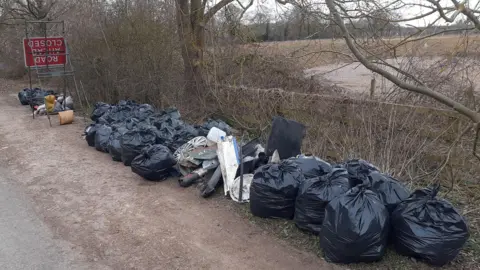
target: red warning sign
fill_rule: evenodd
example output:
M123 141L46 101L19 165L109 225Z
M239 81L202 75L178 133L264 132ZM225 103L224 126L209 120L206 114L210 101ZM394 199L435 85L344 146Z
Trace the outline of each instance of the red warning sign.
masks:
M25 67L46 66L50 66L63 65L67 63L66 50L66 46L64 37L31 37L23 40Z

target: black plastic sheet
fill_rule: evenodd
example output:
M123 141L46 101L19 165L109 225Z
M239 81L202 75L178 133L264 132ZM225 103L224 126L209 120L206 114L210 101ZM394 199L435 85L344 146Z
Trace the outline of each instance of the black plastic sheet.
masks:
M277 150L281 159L285 159L296 156L300 154L301 146L303 138L305 135L305 126L302 124L292 120L288 120L282 117L274 117L272 125L272 129L268 139L266 152L267 156L272 156L275 150Z
M325 215L325 209L330 201L339 196L343 195L349 190L348 173L344 168L336 168L329 173L320 177L306 179L302 184L301 182L295 204L295 213L294 220L296 225L301 229L309 231L315 234L319 234L322 226Z
M256 216L270 218L278 218L293 219L295 208L295 201L300 183L304 182L304 177L299 167L293 161L285 160L278 164L268 164L261 167L255 173L250 189L250 209L252 214Z
M354 263L379 261L383 257L387 244L389 229L390 228L388 211L375 193L360 184L343 195L335 198L327 205L325 212L325 217L320 235L320 244L322 248L325 259L330 262L341 263Z
M435 266L442 266L452 261L459 253L469 237L468 227L464 219L453 206L450 202L436 197L439 189L438 185L429 188L417 190L406 200L399 204L392 214L393 242L396 250L401 254L419 259Z
M147 180L154 181L160 181L166 179L170 174L171 168L176 164L176 160L174 159L173 155L167 146L157 145L148 146L143 149L140 155L134 158L131 164L131 168L133 172L141 176Z

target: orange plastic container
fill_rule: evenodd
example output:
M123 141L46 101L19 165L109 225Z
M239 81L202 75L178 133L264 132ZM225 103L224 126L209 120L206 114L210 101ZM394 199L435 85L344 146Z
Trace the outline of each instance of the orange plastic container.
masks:
M66 110L68 111L63 111L58 113L59 117L59 119L60 125L71 124L73 122L74 116L73 110Z

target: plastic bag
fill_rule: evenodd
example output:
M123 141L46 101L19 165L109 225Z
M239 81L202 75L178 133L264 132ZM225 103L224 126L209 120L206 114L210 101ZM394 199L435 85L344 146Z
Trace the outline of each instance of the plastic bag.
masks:
M346 161L342 164L341 165L346 168L349 174L349 177L350 187L354 187L361 184L368 185L368 175L373 171L379 171L379 169L370 163L364 160L360 159L352 159Z
M85 128L84 135L85 133L85 138L87 142L88 146L93 147L95 147L95 140L96 128L96 124L93 123L91 124Z
M109 139L108 147L108 151L110 155L114 161L121 161L121 139L124 134L129 130L125 124L119 124L117 125L112 125L112 132Z
M320 244L323 250L325 259L330 262L343 263L371 262L380 260L384 255L387 244L389 229L390 228L388 211L375 193L367 188L363 185L359 185L350 190L344 195L334 198L327 206L325 212L325 216L320 237Z
M221 130L222 130L229 135L231 134L232 129L228 124L221 120L208 119L200 128L202 129L199 131L206 134L201 134L205 136L206 136L208 132L211 128L215 127Z
M397 180L390 176L374 171L369 174L368 177L371 185L371 189L376 192L380 199L382 201L389 211L389 213L392 213L399 203L400 203L409 197L410 193L408 189L402 184Z
M28 92L30 89L28 88L26 88L24 89L18 93L18 97L21 104L22 105L27 105L29 104L28 99Z
M122 157L122 161L124 165L129 166L134 158L141 153L141 151L144 147L155 144L156 138L155 129L146 127L142 127L140 128L134 129L127 132L123 135L121 139Z
M166 179L170 175L170 171L172 167L176 164L176 160L174 159L173 155L167 146L157 145L148 146L143 149L140 155L134 158L131 164L132 172L137 174L148 180L153 181L160 181Z
M199 132L191 125L182 122L182 125L178 125L175 130L172 142L170 146L170 150L174 151L190 140L198 136Z
M94 109L91 116L91 120L96 121L101 117L109 110L111 106L108 104L101 102L97 102L95 105Z
M429 188L417 190L406 200L399 204L392 214L393 242L396 250L401 254L417 258L436 266L442 266L453 260L457 256L469 237L468 227L462 216L456 210L451 203L443 199L435 198L439 190L438 185Z
M326 175L320 177L308 179L301 183L299 189L295 204L295 211L294 220L297 226L301 229L309 231L316 234L320 233L325 214L325 209L330 201L339 196L343 195L349 190L348 173L344 168L335 168L333 171Z
M126 119L131 118L135 115L134 114L135 107L131 105L127 105L123 106L111 106L109 110L102 115L98 121L99 122L100 121L108 123L115 123L124 122Z
M112 130L111 126L105 125L97 125L96 129L95 138L95 149L99 151L108 153L108 149L109 141Z
M39 106L44 104L44 97L51 94L54 95L53 91L45 91L39 88L35 88L33 89L27 90L27 96L28 104L32 106Z
M259 168L254 175L254 178L250 187L250 209L252 214L256 216L270 218L278 218L293 219L295 208L295 201L300 183L304 181L304 177L299 167L292 160L285 160L278 164L268 164Z
M306 179L318 177L328 173L332 170L332 166L327 162L322 160L317 157L311 156L301 156L297 158L291 158L292 162L293 161L299 166L303 173L305 178Z
M136 106L134 110L134 116L141 121L146 120L150 115L154 113L154 107L148 104L143 104Z

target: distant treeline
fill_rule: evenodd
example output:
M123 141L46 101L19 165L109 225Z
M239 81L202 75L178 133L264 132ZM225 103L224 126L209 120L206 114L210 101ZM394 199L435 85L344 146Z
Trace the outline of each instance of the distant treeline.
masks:
M243 26L243 29L249 29L248 41L252 42L273 41L303 40L308 39L322 39L341 38L340 30L335 26L313 22L300 23L296 22L279 22L271 23L267 21L263 23L255 23ZM421 32L422 36L438 33L438 35L457 35L465 33L467 26L458 24L454 25L437 27L423 28L406 27L395 25L388 23L377 23L367 22L363 23L359 22L354 24L348 24L347 26L352 34L359 38L390 37L403 37L415 34Z

